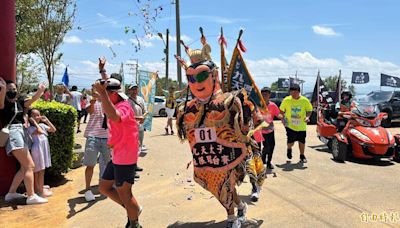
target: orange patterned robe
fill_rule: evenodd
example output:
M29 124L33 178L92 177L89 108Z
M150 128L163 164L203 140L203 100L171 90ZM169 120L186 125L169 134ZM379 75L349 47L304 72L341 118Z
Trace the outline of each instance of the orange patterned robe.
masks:
M186 103L186 110L183 104L178 107L177 120L177 128L184 138L188 140L192 151L194 170L194 180L204 188L212 193L227 210L233 207L233 195L236 184L240 184L244 177L247 169L248 173L253 173L257 177L256 163L246 167L246 159L249 161L253 160L252 148L257 145L247 134L248 130L262 119L257 113L256 107L249 100L245 90L228 93L218 93L214 95L210 103L200 101L196 98ZM203 126L199 126L203 113L206 108L206 114L203 122ZM183 117L183 124L180 129L179 123Z

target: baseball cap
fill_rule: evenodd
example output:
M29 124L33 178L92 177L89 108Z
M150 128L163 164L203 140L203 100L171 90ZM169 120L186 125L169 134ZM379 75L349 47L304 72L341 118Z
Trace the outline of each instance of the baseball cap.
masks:
M135 83L131 84L128 88L128 90L130 90L134 88L137 88L139 86Z
M271 92L271 89L268 87L263 87L261 90L262 94L264 92Z
M121 82L118 80L114 78L110 78L106 80L107 87L105 88L109 91L118 92L119 96L125 100L128 100L128 96L122 91L121 86Z

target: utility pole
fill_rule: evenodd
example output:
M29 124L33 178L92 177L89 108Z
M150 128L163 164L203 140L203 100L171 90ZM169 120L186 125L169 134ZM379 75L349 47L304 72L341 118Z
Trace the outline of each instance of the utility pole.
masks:
M166 58L166 71L165 73L166 77L166 81L165 86L166 84L166 90L168 90L168 85L169 69L169 29L167 29L166 32L166 46L165 50Z
M176 33L177 55L180 56L181 56L180 39L180 19L179 4L179 0L177 0L175 1L176 7ZM181 67L179 62L177 59L177 74L179 90L182 88L182 80L181 76L182 72L181 71Z

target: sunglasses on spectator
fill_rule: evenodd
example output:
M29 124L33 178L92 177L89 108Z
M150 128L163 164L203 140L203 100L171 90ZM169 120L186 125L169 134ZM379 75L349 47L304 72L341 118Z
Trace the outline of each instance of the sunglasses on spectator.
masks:
M199 73L194 75L188 75L188 74L186 75L188 80L190 83L194 83L196 82L200 83L204 81L209 77L210 73L212 73L212 71L203 71Z

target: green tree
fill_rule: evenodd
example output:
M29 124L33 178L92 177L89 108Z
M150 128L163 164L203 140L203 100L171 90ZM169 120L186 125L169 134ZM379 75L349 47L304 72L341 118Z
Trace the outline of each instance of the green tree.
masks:
M76 10L76 5L75 0L36 0L32 8L31 7L32 12L31 13L36 22L31 38L38 49L36 53L40 58L43 64L47 77L50 92L53 93L54 69L55 65L59 62L63 54L58 51L66 33L72 28Z
M39 81L39 77L38 77L40 70L40 66L34 62L33 58L29 55L21 55L18 60L19 64L17 65L16 76L16 82L21 93L27 93L35 88L37 88Z
M324 84L328 91L335 91L337 86L338 75L335 76L330 76L324 79ZM347 89L350 90L355 96L355 87L352 85L347 85L347 81L346 81L343 79L341 79L341 90Z
M38 51L38 47L32 38L38 26L38 23L34 16L33 9L36 1L32 0L17 0L16 3L16 49L17 65L19 62L19 58L26 54L35 53Z

